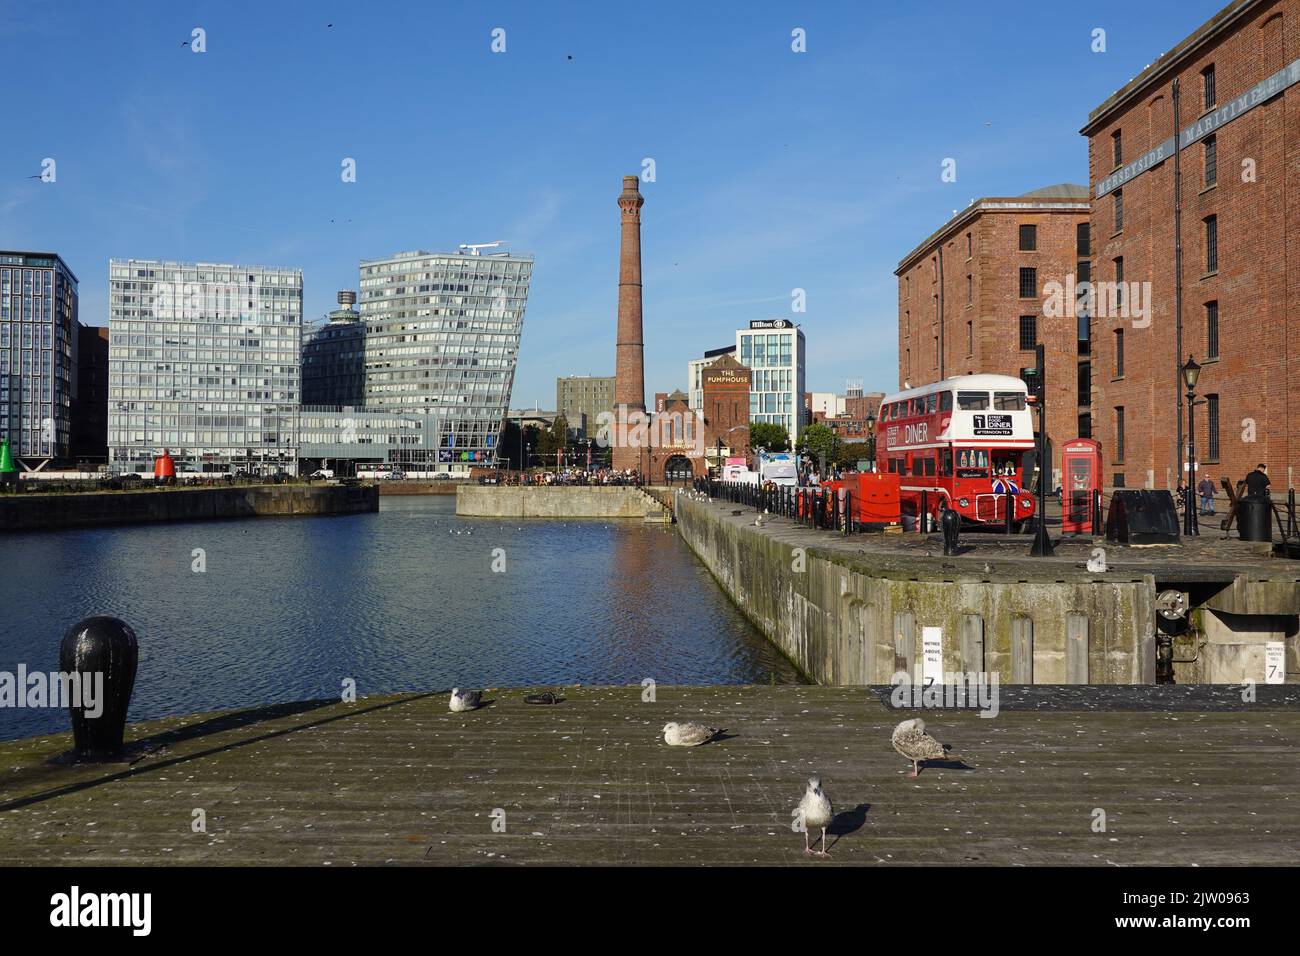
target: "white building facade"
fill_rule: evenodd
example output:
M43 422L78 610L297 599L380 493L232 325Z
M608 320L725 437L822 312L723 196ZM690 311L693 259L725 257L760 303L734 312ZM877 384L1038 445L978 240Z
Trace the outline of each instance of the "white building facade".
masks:
M110 470L151 473L155 457L167 448L180 469L219 472L245 470L258 475L279 469L296 474L303 286L301 270L227 264L170 262L138 259L110 260L108 445Z
M739 362L752 370L750 398L750 423L771 423L784 426L793 444L807 422L804 400L806 343L803 331L788 319L750 321L748 328L736 331L736 357Z

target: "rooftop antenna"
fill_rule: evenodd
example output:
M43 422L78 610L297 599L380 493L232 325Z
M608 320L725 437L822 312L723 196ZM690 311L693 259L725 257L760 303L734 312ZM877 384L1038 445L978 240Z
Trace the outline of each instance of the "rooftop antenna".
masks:
M479 250L485 248L495 248L502 244L503 241L493 241L493 242L478 244L460 244L459 247L462 250L469 250L469 255L477 256L481 254Z

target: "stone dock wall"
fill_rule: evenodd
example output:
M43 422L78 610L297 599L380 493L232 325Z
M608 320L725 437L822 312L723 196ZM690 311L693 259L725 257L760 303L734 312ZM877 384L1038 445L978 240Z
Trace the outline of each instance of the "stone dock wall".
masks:
M639 488L632 486L495 486L461 485L457 490L456 513L461 516L515 518L527 517L546 518L630 518L645 519L649 510L659 508Z
M1085 684L1146 684L1155 682L1154 580L1149 576L1100 581L1066 569L996 568L950 564L939 558L906 562L885 555L816 546L827 535L786 523L754 527L755 513L750 508L735 516L732 508L682 495L676 503L676 517L683 538L752 623L810 678L826 685L886 684L900 670L922 682L929 673L984 672L1004 683ZM940 652L926 668L924 642L928 636Z
M187 488L148 488L135 491L12 495L0 496L0 532L27 531L126 524L269 516L354 514L378 511L378 489L372 485L256 485L248 486Z

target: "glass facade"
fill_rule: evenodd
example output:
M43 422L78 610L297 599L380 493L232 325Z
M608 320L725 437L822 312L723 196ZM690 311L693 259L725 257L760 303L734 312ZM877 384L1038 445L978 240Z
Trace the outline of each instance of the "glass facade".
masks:
M245 469L260 473L280 468L296 472L299 404L301 400L302 271L226 264L110 260L110 329L108 435L110 467L115 471L151 471L154 458L166 447L179 467L218 472Z
M0 251L0 437L7 438L14 457L34 459L59 459L68 457L75 356L75 332L78 321L78 285L76 277L57 254Z
M432 253L417 250L360 263L360 314L365 327L365 410L405 410L436 413L439 419L439 458L463 468L473 463L494 460L512 389L533 261L529 256Z
M750 398L750 421L784 425L793 442L805 424L805 340L802 330L794 327L762 331L752 328L737 331L738 361L752 370Z

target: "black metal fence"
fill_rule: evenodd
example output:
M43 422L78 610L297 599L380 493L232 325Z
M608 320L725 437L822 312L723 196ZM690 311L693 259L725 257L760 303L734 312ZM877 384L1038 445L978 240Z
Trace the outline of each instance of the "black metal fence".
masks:
M776 515L810 527L838 532L846 535L860 531L854 512L852 492L846 488L831 489L827 488L782 486L763 486L748 482L726 482L713 479L699 478L694 483L695 490L713 498L752 508L758 513Z

